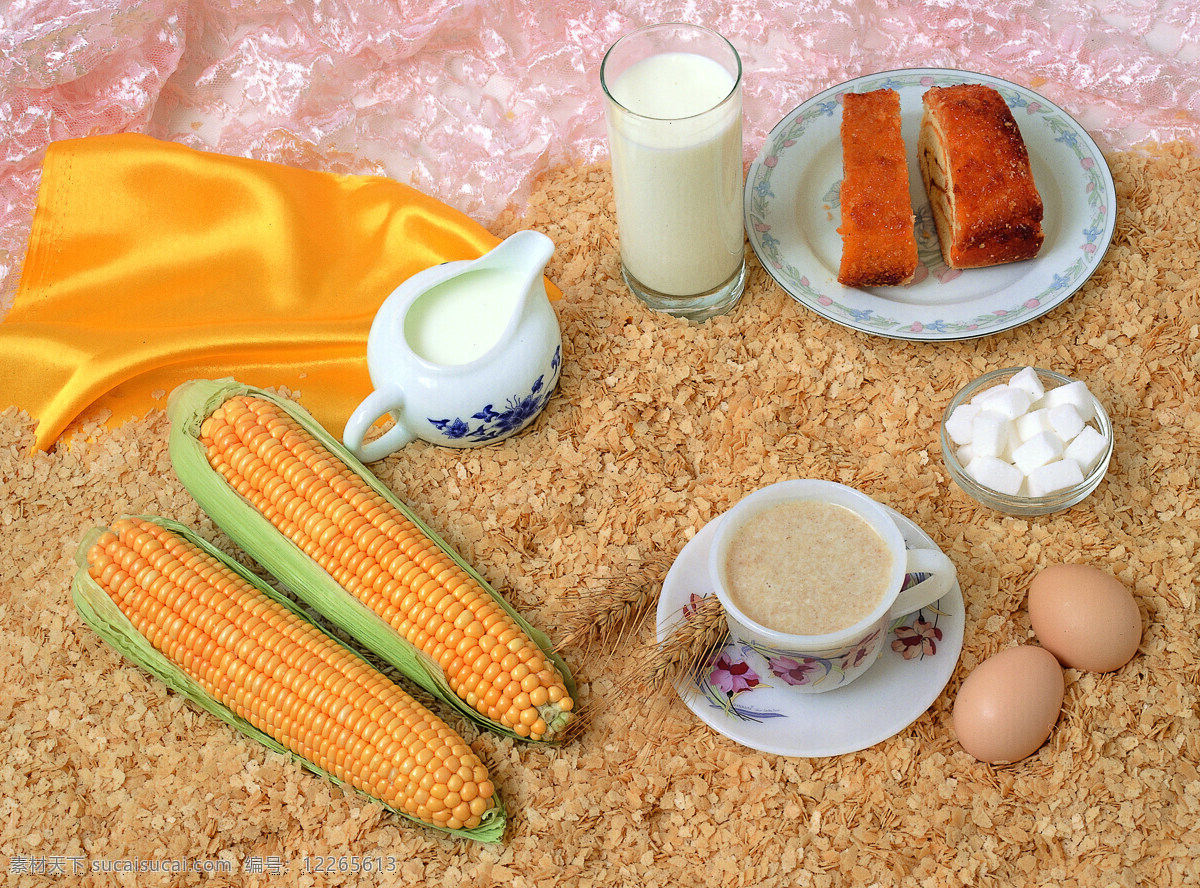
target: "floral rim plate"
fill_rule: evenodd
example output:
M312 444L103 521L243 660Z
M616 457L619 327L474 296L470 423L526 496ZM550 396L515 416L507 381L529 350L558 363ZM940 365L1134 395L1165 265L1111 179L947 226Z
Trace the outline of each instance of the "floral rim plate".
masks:
M758 751L800 757L832 756L866 749L904 730L927 710L950 681L962 647L966 612L958 583L938 602L896 621L888 630L890 638L879 659L868 672L848 686L819 694L795 692L783 678L772 675L765 659L728 639L706 674L681 681L676 687L684 703L707 725L727 737ZM657 637L662 641L695 599L713 593L707 574L707 552L720 518L710 522L684 547L667 574L657 609ZM912 521L889 508L909 547L937 547L933 540Z
M890 71L860 77L827 90L798 106L774 127L747 175L744 206L747 235L762 265L790 296L825 318L859 331L900 339L938 341L972 338L996 333L1027 323L1058 306L1082 287L1102 260L1114 232L1116 197L1112 176L1100 149L1082 127L1060 108L1028 89L988 75L950 69L927 68ZM1013 111L1029 151L1034 177L1045 206L1045 241L1037 259L987 268L955 270L944 265L915 157L924 93L929 87L979 82L997 88ZM836 281L841 254L839 194L841 176L840 107L843 94L891 87L900 95L903 137L910 150L909 168L920 263L913 284L867 289L845 288Z

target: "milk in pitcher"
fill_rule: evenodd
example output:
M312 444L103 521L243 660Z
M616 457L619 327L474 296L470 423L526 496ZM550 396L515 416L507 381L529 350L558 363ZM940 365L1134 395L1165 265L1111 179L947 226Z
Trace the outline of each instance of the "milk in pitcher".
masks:
M437 284L414 300L404 320L404 336L410 347L417 355L435 364L448 365L466 364L484 355L498 343L524 294L526 282L519 273L488 269L462 274Z

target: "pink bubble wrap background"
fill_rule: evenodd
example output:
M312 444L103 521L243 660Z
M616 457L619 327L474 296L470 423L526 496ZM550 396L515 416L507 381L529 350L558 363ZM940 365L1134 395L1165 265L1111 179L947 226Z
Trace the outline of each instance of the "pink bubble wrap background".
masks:
M947 0L743 0L720 2L649 0L171 0L14 0L0 5L0 318L12 302L28 237L44 149L51 140L133 130L200 148L314 169L388 175L433 195L487 224L510 203L520 205L536 175L558 165L607 157L598 76L603 52L618 36L646 22L684 20L706 24L724 33L742 53L745 70L745 153L751 160L778 119L816 92L861 74L902 67L951 67L991 73L1034 89L1074 115L1106 150L1180 139L1200 144L1200 4L1146 0L997 0L988 4Z

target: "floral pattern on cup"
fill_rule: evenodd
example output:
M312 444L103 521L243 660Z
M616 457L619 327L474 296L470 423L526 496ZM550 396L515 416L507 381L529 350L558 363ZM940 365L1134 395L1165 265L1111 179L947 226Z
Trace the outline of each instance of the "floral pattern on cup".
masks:
M780 686L828 684L835 688L845 683L846 679L872 662L891 636L890 649L907 661L920 661L937 655L942 636L938 623L943 613L935 605L924 608L895 621L887 633L877 632L852 647L819 657L806 657L799 660L760 645L740 645L729 640L703 668L695 680L697 688L714 708L723 711L732 718L754 721L785 716L780 712L747 706L747 695L754 690ZM906 576L904 587L909 587L924 578L920 573ZM692 608L697 598L694 594L684 612ZM755 663L765 663L767 670L763 671Z
M765 661L771 676L783 684L794 686L809 686L822 685L831 688L839 686L874 660L882 648L884 633L879 630L852 646L843 650L831 652L824 656L807 656L798 659L788 653L761 645L743 645L739 648L743 654L753 651ZM721 667L719 663L713 670L714 676ZM731 667L738 665L736 661L730 660Z
M537 377L528 394L510 397L504 409L498 410L490 402L465 420L459 417L439 419L429 418L429 423L439 432L451 439L464 440L480 443L498 440L520 431L538 415L549 399L556 385L561 365L561 346L554 351L550 366L550 382L546 384L544 374Z

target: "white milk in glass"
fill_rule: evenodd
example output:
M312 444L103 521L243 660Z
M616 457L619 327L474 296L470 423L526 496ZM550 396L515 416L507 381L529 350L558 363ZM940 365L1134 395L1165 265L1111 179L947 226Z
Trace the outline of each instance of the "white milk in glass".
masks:
M742 142L740 102L729 98L737 81L718 61L691 52L663 52L635 62L608 85L610 96L631 114L609 107L609 125L621 255L626 271L645 287L672 296L698 295L721 285L737 272L744 257L742 215Z
M404 335L412 351L428 361L443 365L465 364L483 355L499 341L524 294L526 282L520 274L490 270L459 275L433 287L413 302L404 318Z

